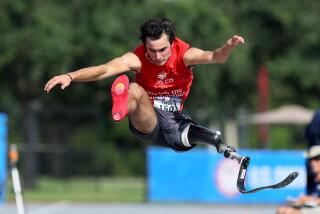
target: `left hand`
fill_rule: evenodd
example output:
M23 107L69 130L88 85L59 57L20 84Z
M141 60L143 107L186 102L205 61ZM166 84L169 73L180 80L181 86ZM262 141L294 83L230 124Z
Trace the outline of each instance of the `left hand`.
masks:
M244 40L243 37L236 35L234 35L234 36L227 40L227 42L220 48L214 51L215 53L215 62L220 63L224 63L228 58L230 54L232 49L236 46L240 44L244 44Z
M244 44L244 40L243 37L236 35L233 36L233 37L228 40L227 41L225 47L226 48L231 49L240 44Z

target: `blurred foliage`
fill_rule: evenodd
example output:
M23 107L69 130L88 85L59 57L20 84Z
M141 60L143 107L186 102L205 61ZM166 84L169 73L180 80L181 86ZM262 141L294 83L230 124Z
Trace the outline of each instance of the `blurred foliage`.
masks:
M54 143L66 144L77 150L97 150L95 163L88 163L84 160L78 165L84 173L86 168L95 166L97 171L112 175L117 174L144 174L144 150L145 144L132 136L127 127L127 120L115 125L109 114L111 109L110 85L114 78L92 83L73 83L65 92L56 87L49 96L43 92L43 86L50 77L89 66L103 63L134 48L139 44L138 31L140 24L150 17L159 16L166 16L176 23L178 36L192 45L207 50L218 48L230 37L235 34L242 35L246 41L245 45L235 49L225 65L198 65L195 70L195 78L190 97L185 106L200 123L207 123L236 117L238 109L245 109L249 112L255 112L258 98L256 90L256 71L262 65L266 65L270 75L270 108L286 104L293 103L312 108L318 107L320 95L319 83L320 32L319 20L320 2L316 0L305 1L302 5L300 0L285 1L265 0L244 1L234 0L226 1L214 0L118 0L98 1L76 0L67 1L57 0L0 0L0 111L8 113L10 120L10 142L25 142L26 134L23 125L28 118L27 104L36 100L40 104L39 115L40 130L39 143L47 144ZM286 142L293 140L289 130L282 129L272 133L271 140L276 139ZM291 147L279 144L279 148Z
M304 131L305 127L302 125L286 125L282 124L280 125L276 125L268 126L267 129L269 135L267 144L264 148L271 149L300 149L305 150L307 146L307 144L306 140L304 136ZM251 126L250 129L249 143L248 147L251 148L259 148L264 147L264 145L260 145L260 142L256 139L258 139L258 127L256 126Z

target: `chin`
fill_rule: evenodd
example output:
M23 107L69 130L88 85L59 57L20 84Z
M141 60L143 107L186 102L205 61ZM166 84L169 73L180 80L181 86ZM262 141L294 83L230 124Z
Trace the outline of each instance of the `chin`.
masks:
M167 61L168 60L164 60L157 63L160 65L164 65Z

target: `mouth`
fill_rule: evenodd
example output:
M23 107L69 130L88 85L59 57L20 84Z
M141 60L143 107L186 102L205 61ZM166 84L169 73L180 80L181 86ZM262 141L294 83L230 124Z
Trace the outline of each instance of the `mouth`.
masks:
M153 61L156 63L165 63L167 61L164 59L160 60Z

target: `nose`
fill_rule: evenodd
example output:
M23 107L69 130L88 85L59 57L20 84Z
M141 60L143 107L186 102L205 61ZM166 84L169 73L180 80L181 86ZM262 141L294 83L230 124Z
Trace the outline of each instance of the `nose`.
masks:
M160 61L162 58L161 53L157 52L156 51L155 56L157 61Z

